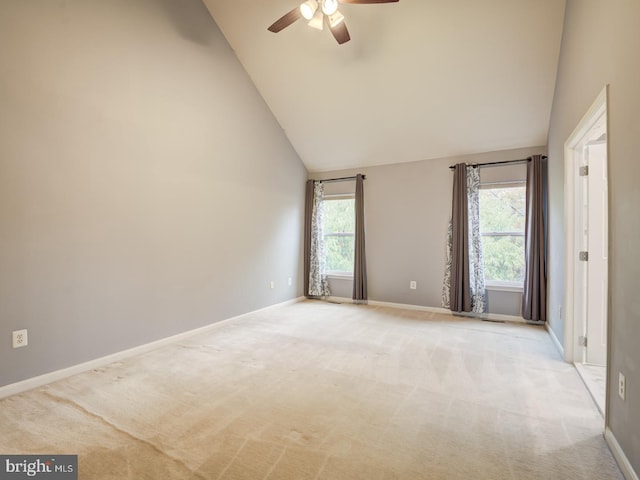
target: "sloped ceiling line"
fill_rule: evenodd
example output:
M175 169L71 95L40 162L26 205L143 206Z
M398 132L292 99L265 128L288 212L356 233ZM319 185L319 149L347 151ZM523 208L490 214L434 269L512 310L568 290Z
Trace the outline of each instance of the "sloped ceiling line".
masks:
M398 3L374 5L340 5L349 22L351 41L339 47L328 32L311 29L303 22L297 22L276 35L266 30L274 19L296 5L290 0L204 0L205 4L309 171L324 171L430 159L542 145L546 144L563 24L564 0L402 0Z

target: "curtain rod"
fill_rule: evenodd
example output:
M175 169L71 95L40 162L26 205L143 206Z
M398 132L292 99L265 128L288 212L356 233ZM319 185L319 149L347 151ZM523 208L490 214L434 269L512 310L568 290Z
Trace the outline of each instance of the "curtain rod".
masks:
M530 161L533 157L526 157L528 158L521 159L501 161L483 163L469 164L466 166L475 168L477 167L492 166L507 164L516 163L522 163ZM542 155L543 160L548 158L546 155ZM455 169L455 165L448 167L451 169Z
M313 181L318 181L322 183L327 183L345 181L356 180L357 176L352 176L348 177L345 177L337 178L322 180L315 180ZM364 181L366 179L366 175L362 175Z

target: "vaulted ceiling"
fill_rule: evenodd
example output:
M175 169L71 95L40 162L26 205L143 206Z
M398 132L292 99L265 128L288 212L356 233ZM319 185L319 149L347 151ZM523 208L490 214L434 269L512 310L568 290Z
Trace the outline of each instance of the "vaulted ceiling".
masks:
M564 0L401 0L397 3L370 5L339 5L352 39L339 46L327 28L321 31L310 28L302 18L276 35L266 30L270 24L299 4L300 0L203 0L213 17L309 171L323 171L438 158L546 144L564 18Z

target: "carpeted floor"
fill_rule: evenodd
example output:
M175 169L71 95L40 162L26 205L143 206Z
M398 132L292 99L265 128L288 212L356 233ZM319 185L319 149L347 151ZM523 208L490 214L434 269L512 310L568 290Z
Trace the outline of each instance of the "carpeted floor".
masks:
M80 479L201 479L268 480L507 479L623 479L602 436L603 420L573 366L562 361L543 327L514 324L501 324L426 312L305 301L294 305L278 307L215 325L205 333L181 342L0 401L0 453L78 453Z

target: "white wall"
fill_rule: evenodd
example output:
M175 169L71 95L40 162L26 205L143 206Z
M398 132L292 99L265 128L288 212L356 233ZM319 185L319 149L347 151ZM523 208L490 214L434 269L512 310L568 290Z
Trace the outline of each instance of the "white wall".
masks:
M0 386L194 328L301 295L301 240L306 170L200 0L33 0L0 3L0 284ZM11 331L24 328L29 330L29 347L12 350Z

